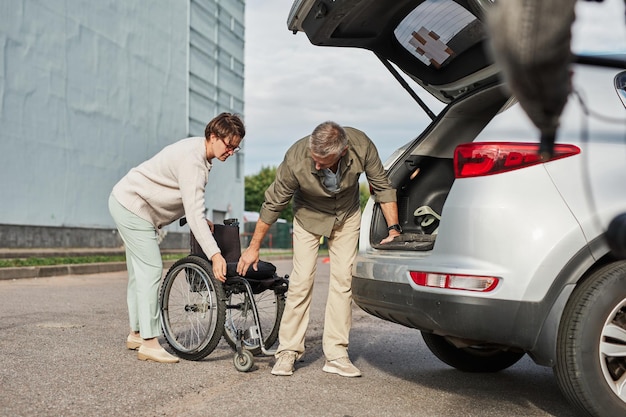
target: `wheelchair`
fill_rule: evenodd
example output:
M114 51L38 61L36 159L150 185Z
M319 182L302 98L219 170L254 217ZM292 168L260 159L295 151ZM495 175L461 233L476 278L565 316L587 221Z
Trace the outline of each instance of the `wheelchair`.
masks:
M245 372L253 368L255 355L274 355L271 346L277 341L280 322L284 310L289 276L277 276L275 265L259 260L258 271L249 269L245 276L238 276L236 266L241 253L239 238L239 225L237 219L226 219L223 225L215 224L214 236L227 262L226 282L222 283L214 277L211 263L201 249L194 237L190 232L190 254L174 263L168 271L161 285L159 299L162 328L166 340L177 356L188 360L197 361L209 355L217 346L222 337L235 352L233 363L238 371ZM180 221L181 226L187 222L183 217Z

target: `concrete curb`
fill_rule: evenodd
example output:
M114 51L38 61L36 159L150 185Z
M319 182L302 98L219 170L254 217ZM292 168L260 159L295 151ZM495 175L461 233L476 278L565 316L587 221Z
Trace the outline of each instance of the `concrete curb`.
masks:
M105 262L103 263L74 264L32 267L24 267L0 268L0 280L9 280L29 278L39 278L69 275L88 275L124 271L126 270L126 262ZM164 262L164 269L167 270L175 261L169 260Z
M2 248L0 250L0 259L38 258L63 257L105 256L122 256L126 253L123 248L47 248L24 249Z

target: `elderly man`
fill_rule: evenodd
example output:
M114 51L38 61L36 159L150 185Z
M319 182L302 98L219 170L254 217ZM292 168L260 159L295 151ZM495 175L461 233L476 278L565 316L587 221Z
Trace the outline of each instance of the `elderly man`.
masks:
M359 175L364 172L372 189L375 200L380 204L390 232L381 243L387 243L402 232L398 222L396 194L385 173L376 148L370 139L361 131L348 127L344 128L333 122L325 122L316 127L311 135L301 139L291 146L277 170L276 178L266 191L258 222L249 246L240 257L237 269L241 275L252 265L256 270L261 242L272 224L293 197L294 215L293 246L294 250L293 265L285 309L280 328L278 348L272 374L287 376L293 374L295 361L303 355L305 335L308 323L320 239L323 235L328 238L330 265L330 279L323 335L323 349L326 359L323 371L349 377L361 376L361 372L351 362L348 356L349 333L352 319L351 307L352 297L351 286L353 262L356 256L361 216L359 200Z

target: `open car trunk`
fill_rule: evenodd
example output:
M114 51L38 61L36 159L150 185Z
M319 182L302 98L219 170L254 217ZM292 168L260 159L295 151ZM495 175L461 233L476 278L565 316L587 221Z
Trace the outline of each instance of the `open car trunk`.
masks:
M445 220L442 214L446 199L455 179L453 161L455 147L462 143L472 142L498 111L509 106L509 97L497 84L482 91L476 91L446 107L422 134L393 163L389 169L389 176L393 186L397 189L399 221L404 233L392 242L382 245L378 244L387 234L387 226L379 205L374 207L370 233L370 243L373 248L387 250L431 250L435 245L438 228Z

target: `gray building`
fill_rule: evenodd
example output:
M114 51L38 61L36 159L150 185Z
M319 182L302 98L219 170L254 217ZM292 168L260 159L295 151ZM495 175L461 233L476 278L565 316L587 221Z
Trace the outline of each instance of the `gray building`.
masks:
M223 110L244 114L244 0L0 0L0 247L111 247L121 245L106 203L114 184L132 168L174 141L190 136L203 136L206 123ZM214 160L206 195L207 216L217 222L230 217L242 218L244 205L243 157L245 153L245 149L223 163ZM187 242L178 226L171 225L164 245L175 246Z

